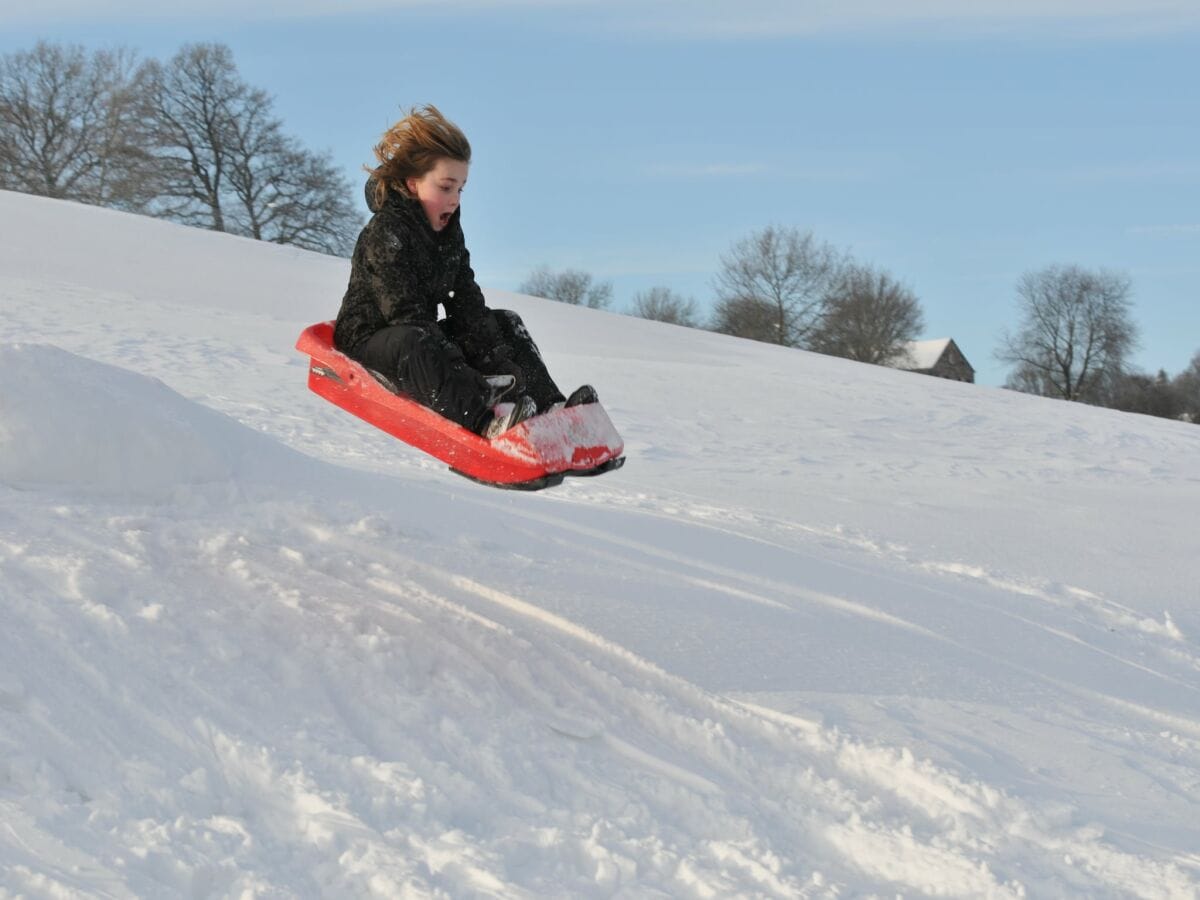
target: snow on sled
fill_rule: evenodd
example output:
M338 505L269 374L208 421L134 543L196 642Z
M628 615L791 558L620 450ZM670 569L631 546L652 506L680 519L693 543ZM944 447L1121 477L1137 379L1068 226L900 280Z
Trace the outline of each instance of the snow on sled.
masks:
M320 396L400 440L448 464L452 471L478 482L509 489L535 490L559 484L567 476L595 475L618 468L624 463L623 442L600 403L554 409L530 418L489 441L408 398L389 390L385 379L333 348L333 321L314 324L302 331L295 348L311 357L307 386Z

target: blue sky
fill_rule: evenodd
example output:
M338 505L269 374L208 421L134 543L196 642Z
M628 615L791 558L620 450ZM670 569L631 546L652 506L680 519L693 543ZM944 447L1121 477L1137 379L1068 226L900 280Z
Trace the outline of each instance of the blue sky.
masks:
M39 38L94 47L124 45L165 60L187 42L216 41L230 45L244 80L270 91L287 130L309 149L330 151L357 187L377 136L409 106L432 101L469 133L475 156L462 214L477 274L484 287L513 290L536 265L582 269L614 285L614 309L626 308L636 292L663 285L711 307L713 277L731 244L770 223L803 229L893 274L921 298L927 324L923 337L955 337L985 384L1002 384L1006 369L993 358L1001 332L1016 323L1014 284L1023 272L1058 262L1109 268L1130 275L1142 340L1135 364L1176 374L1200 348L1200 4L1192 0L981 0L977 2L857 0L837 4L776 0L485 0L431 3L313 0L258 3L122 0L98 5L80 0L45 0L37 5L0 0L0 53L29 48Z

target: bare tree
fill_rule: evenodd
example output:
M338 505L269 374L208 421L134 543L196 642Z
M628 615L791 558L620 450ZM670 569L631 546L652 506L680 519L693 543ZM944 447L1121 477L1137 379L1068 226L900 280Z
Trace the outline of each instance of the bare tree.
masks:
M146 148L147 120L142 98L149 69L129 50L98 51L89 55L83 48L39 42L33 50L0 56L0 187L40 195L139 210L154 193Z
M1106 393L1104 405L1114 409L1165 418L1178 419L1185 413L1182 395L1164 371L1160 370L1155 377L1142 373L1121 373L1113 380Z
M845 268L825 299L823 314L811 337L810 347L820 352L867 363L882 364L896 357L907 342L914 340L924 326L922 312L918 298L889 274L862 264L851 264Z
M362 223L350 200L351 189L344 176L339 173L328 155L318 155L296 147L283 133L281 124L271 114L271 100L265 92L248 88L238 114L230 122L228 185L236 204L230 204L228 230L254 238L335 254L349 255Z
M778 310L772 305L756 297L727 296L717 300L709 328L716 332L768 343L782 343L779 339L779 326Z
M716 278L718 320L728 323L746 320L753 324L756 334L729 332L791 346L807 347L811 334L820 322L827 293L843 266L842 256L828 244L819 241L809 232L771 226L737 243L721 260L721 269ZM775 323L769 332L762 329L757 315L765 308L770 308Z
M153 70L148 62L138 62L132 51L119 50L107 57L110 61L105 94L105 115L102 129L103 145L99 184L98 203L132 212L145 212L159 191L159 184L152 146L153 113L148 94Z
M1044 373L1028 366L1020 365L1011 372L1006 380L1005 387L1015 391L1049 397L1059 396L1056 389Z
M350 202L351 188L326 155L316 155L295 146L273 113L271 96L242 82L228 47L216 43L184 46L167 65L156 68L153 97L157 124L156 142L162 169L160 215L184 223L329 253L348 254L362 221Z
M1181 417L1196 423L1200 423L1200 350L1193 357L1188 367L1173 379L1172 383L1180 400L1182 408Z
M1130 316L1131 283L1125 275L1100 270L1091 272L1076 266L1054 266L1024 274L1017 284L1021 321L1016 334L1005 334L996 357L1015 366L1007 385L1019 390L1078 401L1099 402L1106 380L1124 371L1126 358L1136 345L1137 330Z
M554 300L574 305L580 305L592 308L606 308L610 305L612 296L612 286L610 282L594 282L591 275L581 271L569 269L556 272L545 266L537 269L517 288L518 292Z
M691 298L684 298L666 287L656 286L644 292L640 292L634 296L632 310L634 315L647 319L690 327L698 327L698 315L695 301Z
M269 195L247 210L252 222L251 235L260 239L346 257L351 253L363 222L351 201L352 189L327 154L315 154L301 149L285 150L270 167L277 171Z
M273 115L271 97L264 91L242 84L237 99L229 105L224 141L226 187L230 201L225 211L226 229L262 240L277 193L277 186L285 174L285 157L287 149L281 123Z
M243 109L249 89L238 77L230 49L218 44L185 45L167 64L156 66L152 94L156 123L156 139L163 180L159 214L176 221L218 231L227 231L225 201L233 146L236 141L233 123Z

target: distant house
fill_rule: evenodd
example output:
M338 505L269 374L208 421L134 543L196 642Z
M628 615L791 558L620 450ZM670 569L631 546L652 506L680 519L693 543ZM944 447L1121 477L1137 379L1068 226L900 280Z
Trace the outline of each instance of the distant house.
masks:
M894 368L970 383L974 383L975 372L952 338L908 342L903 351L894 358L888 365Z

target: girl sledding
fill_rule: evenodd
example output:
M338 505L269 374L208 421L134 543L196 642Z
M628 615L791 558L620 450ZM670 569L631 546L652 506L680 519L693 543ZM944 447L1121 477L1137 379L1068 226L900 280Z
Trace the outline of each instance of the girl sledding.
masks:
M316 392L405 441L449 463L454 470L480 481L515 487L537 488L557 483L567 474L595 474L621 466L623 445L589 384L565 396L555 383L521 317L511 310L490 310L474 277L460 222L460 198L467 181L471 150L465 135L431 106L412 111L388 130L374 152L378 161L366 184L367 203L373 214L360 234L353 254L349 283L331 332L326 322L306 330L297 346L312 357L309 384Z

